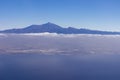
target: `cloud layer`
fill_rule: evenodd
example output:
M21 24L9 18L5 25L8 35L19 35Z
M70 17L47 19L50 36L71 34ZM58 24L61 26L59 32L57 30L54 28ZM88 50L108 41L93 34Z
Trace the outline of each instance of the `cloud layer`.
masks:
M32 53L49 54L119 54L120 50L120 35L101 35L83 34L65 34L47 33L31 33L27 34L0 34L0 53Z

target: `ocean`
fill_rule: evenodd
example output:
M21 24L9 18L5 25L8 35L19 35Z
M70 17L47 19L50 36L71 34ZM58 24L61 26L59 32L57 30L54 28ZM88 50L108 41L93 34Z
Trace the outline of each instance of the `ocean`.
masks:
M34 54L36 53L30 54L25 54L21 53L23 54L1 54L0 57L0 80L120 80L120 63L120 55L112 55L114 54L108 55L103 55L105 54L99 55L61 55L48 55Z

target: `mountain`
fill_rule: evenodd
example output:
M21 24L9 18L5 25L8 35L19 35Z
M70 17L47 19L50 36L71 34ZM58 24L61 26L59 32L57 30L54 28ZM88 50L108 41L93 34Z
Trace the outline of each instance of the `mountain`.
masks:
M92 30L88 29L84 29L80 28L82 29L77 29L72 27L64 28L58 25L48 22L48 23L40 25L32 25L24 28L18 29L10 29L2 31L0 31L0 33L40 33L47 32L51 33L66 34L95 34L110 35L115 35L119 34L120 36L120 32L116 32L104 31Z

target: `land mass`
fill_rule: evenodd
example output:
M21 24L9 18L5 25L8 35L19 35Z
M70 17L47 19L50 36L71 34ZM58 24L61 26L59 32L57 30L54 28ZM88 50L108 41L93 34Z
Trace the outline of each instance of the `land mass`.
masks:
M49 23L47 23L40 25L32 25L24 28L16 29L9 29L1 31L0 32L1 33L18 33L16 34L21 33L42 33L47 32L51 33L66 34L94 34L109 35L120 35L120 32L115 32L107 31L93 30L81 28L79 29L71 27L65 28L62 27L53 23L47 22Z

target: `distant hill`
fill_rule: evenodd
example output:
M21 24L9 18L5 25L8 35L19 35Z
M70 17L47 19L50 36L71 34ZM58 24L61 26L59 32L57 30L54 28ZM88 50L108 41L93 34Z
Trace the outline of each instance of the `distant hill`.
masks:
M66 34L95 34L110 35L120 35L120 32L116 32L104 31L93 30L87 29L77 29L72 27L64 28L58 25L48 22L48 23L40 25L32 25L24 28L18 29L11 29L0 31L0 33L40 33L47 32L51 33Z

